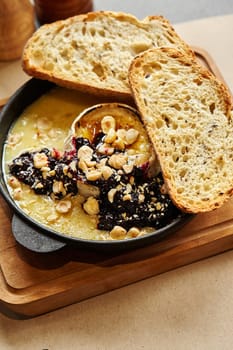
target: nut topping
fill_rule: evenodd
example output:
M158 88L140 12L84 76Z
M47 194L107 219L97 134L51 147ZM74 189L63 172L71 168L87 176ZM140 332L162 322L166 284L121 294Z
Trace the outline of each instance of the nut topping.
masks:
M98 215L92 222L97 222L97 229L104 230L103 237L114 239L123 239L140 235L143 231L142 227L152 227L159 228L177 215L177 210L173 205L168 195L164 190L164 183L161 173L154 174L152 169L150 177L147 170L152 168L150 159L156 159L144 133L135 120L122 119L122 125L119 121L119 115L106 115L100 119L94 120L94 126L85 123L77 122L77 133L79 126L82 131L82 136L72 138L70 142L70 148L63 153L55 149L50 150L45 148L38 152L26 152L14 160L10 166L10 172L13 176L8 180L10 185L14 190L13 196L17 199L23 198L20 181L30 186L35 193L50 195L56 204L55 208L47 218L47 222L53 223L60 218L60 214L65 214L72 210L72 201L69 196L79 195L78 203L89 216ZM46 130L49 124L45 119L36 127ZM85 137L90 135L90 140Z
M124 154L121 153L117 154L113 154L109 159L109 165L116 169L120 169L126 164L127 160L127 156Z
M108 194L108 199L110 203L113 203L115 194L116 194L117 190L116 188L112 188L108 193L107 196Z
M80 147L77 153L78 159L89 160L91 160L93 153L93 149L88 146L84 145L85 146Z
M21 184L19 180L14 176L12 176L8 178L8 184L13 188L21 188Z
M134 143L137 139L139 135L139 132L136 130L132 128L128 130L127 129L126 135L126 139L125 137L127 145L130 145Z
M72 204L70 200L61 200L61 201L57 203L56 207L56 211L61 214L65 214L69 212L71 210L72 206Z
M101 171L96 169L96 170L87 171L85 175L86 175L87 180L91 181L95 181L101 178L102 174L102 172Z
M22 187L18 187L14 189L13 194L13 198L16 200L21 200L23 196L23 192L21 188Z
M128 232L128 234L127 232L128 236L133 238L138 236L140 234L140 230L136 227L131 227Z
M113 173L113 171L111 167L107 166L103 166L102 169L102 175L104 179L104 180L108 180Z
M114 152L114 148L110 146L109 145L104 143L105 144L99 144L101 145L97 147L97 149L100 154L107 155L112 155Z
M109 144L113 143L115 141L116 137L116 133L114 129L112 128L110 128L104 139L105 142Z
M116 239L123 239L125 238L127 233L126 229L122 228L124 227L119 226L115 225L117 226L114 226L112 230L111 229L110 234L111 238Z
M96 198L92 197L89 197L85 203L83 204L83 208L87 214L92 215L97 215L99 212L99 204Z
M109 130L111 129L115 130L116 126L116 122L114 118L111 116L105 116L101 121L101 126L103 133L108 134Z
M34 166L34 167L39 169L45 167L49 166L48 165L48 159L45 153L36 153L33 158Z

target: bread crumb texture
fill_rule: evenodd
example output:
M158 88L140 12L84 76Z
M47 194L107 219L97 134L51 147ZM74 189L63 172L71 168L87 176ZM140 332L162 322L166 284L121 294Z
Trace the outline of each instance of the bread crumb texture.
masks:
M233 115L231 111L231 99L228 91L218 80L196 62L172 48L150 50L136 58L135 58L130 68L130 82L134 96L148 132L157 153L166 183L172 198L176 205L185 211L195 213L209 211L222 205L226 199L232 195L233 181Z
M131 95L128 83L128 69L133 57L138 54L146 50L163 46L177 46L188 55L193 55L192 51L186 43L179 37L166 19L160 16L152 16L148 17L142 21L137 20L134 16L127 14L104 11L102 12L95 12L84 15L77 16L64 20L45 25L39 28L28 42L24 50L23 57L23 68L29 74L36 77L49 80L61 85L78 89L83 88L92 92L99 92L107 94L120 93L127 95Z

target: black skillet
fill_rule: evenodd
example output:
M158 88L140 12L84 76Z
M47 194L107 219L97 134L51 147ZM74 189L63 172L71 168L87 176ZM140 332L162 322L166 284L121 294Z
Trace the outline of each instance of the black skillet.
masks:
M62 248L67 245L77 246L79 248L99 250L104 252L116 252L128 249L132 249L144 246L155 242L173 233L184 225L193 216L189 215L183 215L175 219L166 226L151 233L146 235L126 240L102 241L82 239L65 235L48 228L33 219L22 211L17 205L9 193L7 187L4 176L4 165L1 160L0 168L0 190L2 195L12 209L14 214L12 220L12 232L17 242L31 251L44 253L53 252ZM33 78L16 91L2 111L0 115L0 156L2 161L3 158L4 144L7 138L8 133L11 126L16 120L25 108L45 93L56 85L47 81L40 80Z

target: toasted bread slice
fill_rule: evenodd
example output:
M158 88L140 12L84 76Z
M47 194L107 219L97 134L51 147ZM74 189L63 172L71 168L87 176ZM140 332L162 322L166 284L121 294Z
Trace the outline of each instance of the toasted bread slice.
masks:
M158 157L166 184L171 197L177 207L186 212L195 213L209 211L221 206L232 194L233 190L233 115L231 111L231 98L227 88L209 72L195 61L172 48L160 48L146 51L134 59L129 69L129 80L135 100Z
M24 49L22 60L23 68L26 73L35 77L48 80L65 87L77 89L97 94L127 98L131 95L128 81L128 69L133 57L141 52L154 47L169 46L174 46L192 57L193 53L187 44L179 37L166 19L159 16L152 16L140 21L133 16L128 14L104 11L102 12L95 12L77 16L40 27L29 40Z

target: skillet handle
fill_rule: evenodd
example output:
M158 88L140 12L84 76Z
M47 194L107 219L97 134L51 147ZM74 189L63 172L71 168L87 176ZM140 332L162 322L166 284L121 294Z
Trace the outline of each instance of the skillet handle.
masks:
M19 215L14 214L12 220L12 232L16 241L21 245L26 248L34 252L39 253L47 253L54 252L66 246L66 243L57 239L52 238L37 230L33 227L29 225L18 216Z

